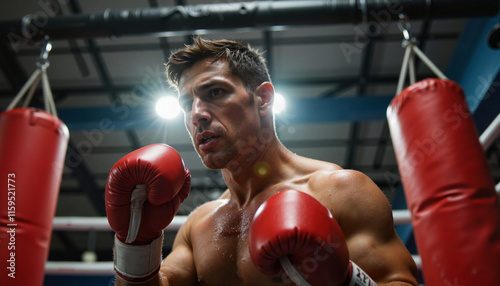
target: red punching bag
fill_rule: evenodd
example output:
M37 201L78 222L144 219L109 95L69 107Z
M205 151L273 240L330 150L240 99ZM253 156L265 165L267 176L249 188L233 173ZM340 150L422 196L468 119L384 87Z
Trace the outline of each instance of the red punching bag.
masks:
M463 91L458 84L448 80L428 79L411 85L393 99L388 109L387 115L392 139L408 205L412 215L412 223L418 251L421 257L424 282L427 286L458 285L498 285L500 280L500 208L493 181L484 153L479 142L479 137L465 99Z
M2 183L0 189L0 255L1 259L0 278L0 285L38 286L43 284L45 263L47 259L52 230L52 226L60 184L69 135L67 128L62 121L47 112L32 108L16 108L0 113L0 174Z

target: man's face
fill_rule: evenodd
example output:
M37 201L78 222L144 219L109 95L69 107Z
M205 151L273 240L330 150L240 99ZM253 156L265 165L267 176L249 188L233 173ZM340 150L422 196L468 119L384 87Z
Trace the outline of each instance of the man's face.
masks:
M185 113L185 124L193 142L195 148L205 166L211 169L227 168L229 164L240 164L244 162L240 157L242 148L249 144L249 138L255 137L260 128L260 120L258 110L253 95L249 95L243 84L242 80L237 76L230 73L227 62L223 60L212 62L212 60L204 60L197 63L182 73L179 83L179 102Z

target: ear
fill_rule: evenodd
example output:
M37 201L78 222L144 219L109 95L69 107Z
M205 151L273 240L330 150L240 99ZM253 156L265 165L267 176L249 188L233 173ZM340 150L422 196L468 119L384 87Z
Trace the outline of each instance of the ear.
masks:
M269 82L264 82L256 88L255 92L259 109L259 115L261 116L265 116L271 113L272 111L273 104L274 100L274 89L273 85Z

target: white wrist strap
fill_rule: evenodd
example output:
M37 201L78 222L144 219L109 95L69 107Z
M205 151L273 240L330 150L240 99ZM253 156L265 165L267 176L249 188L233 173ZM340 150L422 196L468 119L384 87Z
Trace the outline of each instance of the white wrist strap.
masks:
M300 273L294 266L287 255L283 255L285 256L280 257L279 261L283 269L289 278L298 286L312 286L309 282L305 280L305 279Z
M115 235L114 258L114 269L124 277L129 277L134 279L147 277L157 271L162 259L162 252L163 232L162 235L156 239L151 242L153 243L146 245L134 245L126 244L118 240Z
M376 286L377 284L357 265L352 261L350 261L351 265L352 272L350 282L347 286Z
M128 231L127 237L125 242L130 243L134 242L137 236L139 230L143 205L147 198L147 185L143 184L138 184L132 192L131 197L131 201L130 210L131 214Z

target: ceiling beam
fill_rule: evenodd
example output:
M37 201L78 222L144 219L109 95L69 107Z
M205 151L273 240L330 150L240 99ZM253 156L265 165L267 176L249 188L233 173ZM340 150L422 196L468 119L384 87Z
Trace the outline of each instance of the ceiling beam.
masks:
M52 86L52 92L59 97L70 95L72 94L85 95L105 94L114 91L118 93L130 93L139 89L140 81L136 85L132 84L122 85L114 85L110 87L101 86L63 87ZM319 78L321 77L307 78L277 78L273 79L273 84L276 86L304 86L323 85L330 86L338 84L354 84L358 82L359 78L356 76L352 77L327 77ZM371 76L367 81L368 84L397 84L398 76ZM11 90L0 90L0 97L12 97L13 95ZM433 77L433 74L422 74L421 77ZM128 81L133 82L133 78Z
M109 90L109 94L112 102L119 103L121 104L121 101L117 93L114 89L112 79L104 60L100 51L94 39L87 39L86 42L87 47L88 47L97 70L100 79L104 88ZM139 142L140 141L137 136L133 130L127 130L127 137L131 143L131 144L134 149L138 149L140 145ZM69 5L74 15L81 15L81 9L79 4L77 0L70 0Z
M17 92L23 86L27 79L26 73L21 66L14 50L11 44L4 38L0 38L0 68L5 77L9 83L11 90ZM35 64L32 65L35 66Z
M418 19L487 16L492 16L497 13L499 4L497 0L450 0L409 0L391 1L369 0L364 1L322 0L310 0L308 1L264 1L205 4L142 9L108 10L96 13L60 16L44 19L37 19L42 16L33 15L30 21L8 21L0 23L0 37L14 34L32 39L40 39L49 34L52 39L110 37L151 34L156 35L173 35L178 31L202 32L208 30L224 30L228 28L254 29L287 26L319 25L343 23L384 22L398 20L399 14L403 12L412 20ZM34 31L29 34L22 35L23 24L26 31Z
M464 91L469 108L474 117L479 133L483 132L500 112L500 50L492 48L488 46L488 39L491 29L500 21L500 17L486 18L469 20L465 27L461 36L459 39L449 65L445 74L450 78L460 84Z
M294 45L302 45L305 43L313 45L328 44L350 43L355 41L354 35L325 35L323 36L306 36L282 38L273 38L273 46ZM111 44L100 47L100 51L105 53L122 52L152 51L158 49L158 44L154 43L132 43L128 44ZM87 47L64 47L57 45L58 41L53 41L53 48L49 55L64 55L74 53L91 53ZM375 42L401 42L403 38L402 33L396 34L379 34L371 39ZM454 32L437 32L428 35L428 39L437 40L456 40L460 35L460 33ZM25 45L22 50L17 51L16 55L20 57L27 56L36 56L40 53L39 49L31 48ZM262 39L250 39L245 41L253 46L264 46L266 42ZM184 47L184 43L177 42L169 44L169 48L175 50Z

